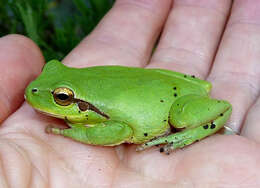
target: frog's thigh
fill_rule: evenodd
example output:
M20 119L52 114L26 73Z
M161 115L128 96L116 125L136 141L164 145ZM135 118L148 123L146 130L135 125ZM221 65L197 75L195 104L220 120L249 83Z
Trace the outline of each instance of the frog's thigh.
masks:
M110 146L117 145L124 142L130 141L131 137L132 137L133 133L132 129L126 124L122 122L111 121L107 121L105 122L96 124L91 127L81 126L73 126L70 128L66 129L52 128L48 128L47 132L50 133L55 134L62 135L66 137L72 138L72 139L83 143L95 145Z
M169 113L169 118L170 124L174 126L176 128L184 128L188 129L202 125L211 122L216 119L220 116L223 116L225 112L229 109L231 109L231 105L227 102L222 100L213 99L206 96L194 95L186 95L177 99L172 106Z
M232 110L231 106L228 102L195 95L188 95L190 96L185 96L176 100L171 109L170 114L170 118L169 120L172 125L177 128L186 128L179 132L163 137L153 140L144 144L137 148L137 150L142 150L149 147L160 144L168 144L160 150L168 152L172 150L177 148L181 148L205 137L215 133L224 126L224 124L228 119L230 115Z

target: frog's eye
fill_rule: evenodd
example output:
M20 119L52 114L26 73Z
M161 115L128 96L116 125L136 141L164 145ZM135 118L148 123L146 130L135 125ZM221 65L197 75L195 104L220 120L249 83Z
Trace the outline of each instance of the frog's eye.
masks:
M70 105L73 101L74 98L74 94L72 90L68 88L62 87L58 88L57 88L52 92L55 102L60 105L65 106Z

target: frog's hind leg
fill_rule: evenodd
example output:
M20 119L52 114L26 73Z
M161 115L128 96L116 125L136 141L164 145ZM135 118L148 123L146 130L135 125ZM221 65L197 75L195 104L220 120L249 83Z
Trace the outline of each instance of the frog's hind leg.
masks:
M181 97L175 101L171 108L170 112L169 121L174 127L178 129L182 128L183 130L179 132L163 137L150 141L138 147L137 150L140 151L144 149L152 146L161 144L165 144L165 147L160 148L160 152L168 153L174 149L181 148L194 142L202 139L216 132L223 127L225 123L228 119L230 115L232 110L231 105L227 102L196 95L190 95Z
M94 145L111 146L120 144L124 142L131 142L131 140L133 133L132 129L126 124L121 122L111 121L107 121L105 122L96 124L91 126L92 127L88 127L81 125L71 125L70 123L71 128L63 129L51 127L47 127L46 130L47 133L53 133L51 134L61 135L83 143Z

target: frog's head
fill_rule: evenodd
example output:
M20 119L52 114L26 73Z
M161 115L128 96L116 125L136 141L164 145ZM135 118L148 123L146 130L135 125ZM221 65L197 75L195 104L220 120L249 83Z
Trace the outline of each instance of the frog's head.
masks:
M45 65L41 74L38 78L30 83L26 89L25 94L25 98L28 103L34 108L39 111L52 116L63 119L71 123L85 123L90 124L104 121L109 118L107 115L102 112L96 107L85 99L80 98L80 91L75 84L72 69L67 67L60 62L56 60L52 60ZM77 71L76 69L73 70Z

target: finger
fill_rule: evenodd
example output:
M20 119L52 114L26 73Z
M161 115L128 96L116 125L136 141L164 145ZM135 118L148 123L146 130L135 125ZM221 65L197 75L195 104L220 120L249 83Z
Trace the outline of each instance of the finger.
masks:
M235 0L232 9L231 16L226 29L211 73L209 79L214 85L212 93L217 96L229 100L233 106L233 112L232 117L228 125L236 131L240 129L245 115L248 109L256 99L257 95L259 94L260 80L260 65L259 61L260 55L260 26L259 28L260 20L260 1L251 1Z
M155 53L152 59L150 67L159 67L176 70L182 72L198 75L201 77L205 78L211 65L213 59L229 12L231 1L229 0L204 0L200 1L180 0L175 0L173 6L173 8L166 23L166 25L160 41Z
M19 35L10 35L0 38L0 79L1 83L0 88L0 123L5 119L20 106L24 99L23 95L26 85L34 78L40 73L44 60L39 48L29 39L23 36Z
M171 0L166 0L162 1L156 0L147 0L143 1L135 0L118 0L113 7L91 34L87 37L64 59L63 63L82 67L89 65L106 65L110 64L117 65L144 66L148 60L155 41L158 36L169 11L171 3Z
M259 97L256 103L255 103L248 113L248 114L245 121L244 125L241 132L241 135L246 137L257 142L260 142L260 115L259 117L260 111L260 99Z

